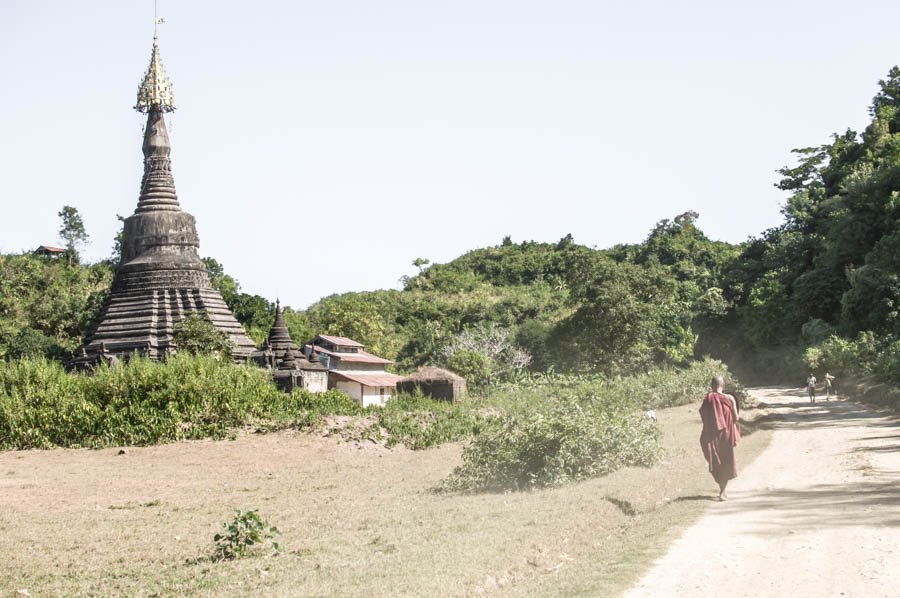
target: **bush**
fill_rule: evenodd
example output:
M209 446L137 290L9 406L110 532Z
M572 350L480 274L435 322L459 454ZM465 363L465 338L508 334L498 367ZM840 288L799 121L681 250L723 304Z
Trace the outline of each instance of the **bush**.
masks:
M393 397L384 407L377 410L380 425L388 434L387 446L401 444L413 450L423 449L443 443L457 441L477 434L484 428L485 418L468 405L426 398L421 395L406 395L400 394Z
M596 398L583 401L564 401L547 412L505 416L497 425L489 427L464 449L463 461L441 485L446 490L483 491L522 490L603 475L627 465L652 465L659 454L657 426L641 415L622 408L602 408Z
M693 363L685 368L660 368L641 374L608 378L598 374L557 374L551 371L540 373L526 373L519 375L515 383L501 385L491 399L492 404L504 406L504 410L529 409L536 408L547 395L576 399L587 395L601 395L611 400L627 403L635 410L657 409L687 404L700 399L708 392L711 378L715 375L726 376L726 391L740 399L746 395L740 383L733 377L727 375L728 367L718 360L705 359Z
M162 364L136 357L115 367L97 367L92 375L65 372L59 364L41 359L26 359L0 362L0 448L94 447L149 444L187 439L227 437L236 428L247 424L310 425L323 413L359 414L363 410L338 390L315 395L300 389L288 395L276 389L265 371L252 366L238 365L213 357L178 354Z
M218 355L224 358L229 357L234 345L225 333L219 329L203 315L192 313L174 325L174 340L179 350L192 354L207 354Z
M876 356L874 367L874 372L880 377L885 380L896 384L900 382L900 339L894 340L892 338L886 340L882 349Z
M465 378L467 385L474 387L478 387L486 385L490 380L492 369L491 360L486 356L476 352L468 350L460 350L445 358L444 364L448 369Z
M807 368L811 371L820 373L826 371L846 376L851 375L862 375L872 373L879 353L879 344L872 332L862 332L853 340L834 335L818 345L807 348L804 355L804 361Z

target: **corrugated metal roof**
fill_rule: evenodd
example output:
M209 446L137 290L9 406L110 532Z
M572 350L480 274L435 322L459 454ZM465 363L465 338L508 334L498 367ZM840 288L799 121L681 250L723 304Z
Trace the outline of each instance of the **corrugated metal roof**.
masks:
M358 347L360 348L365 346L352 339L345 337L335 336L319 335L315 338L322 339L332 344L340 346Z
M54 247L56 246L39 245L38 250L44 249L43 250L50 252L55 252L62 253L66 252L66 248Z
M360 351L356 353L343 353L330 351L318 346L314 346L316 352L327 355L335 359L346 362L359 363L388 364L392 363L392 361L371 354L364 351Z
M342 372L337 372L332 372L335 376L362 384L366 386L377 387L394 387L403 377L386 372L370 373Z

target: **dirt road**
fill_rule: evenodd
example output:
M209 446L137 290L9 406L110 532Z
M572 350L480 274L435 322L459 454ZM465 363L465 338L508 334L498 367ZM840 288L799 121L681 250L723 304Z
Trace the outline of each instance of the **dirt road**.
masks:
M900 423L850 402L820 399L812 406L799 389L755 389L752 396L775 407L774 434L770 446L729 485L730 502L712 503L703 517L688 529L626 596L750 596L900 596L900 456Z

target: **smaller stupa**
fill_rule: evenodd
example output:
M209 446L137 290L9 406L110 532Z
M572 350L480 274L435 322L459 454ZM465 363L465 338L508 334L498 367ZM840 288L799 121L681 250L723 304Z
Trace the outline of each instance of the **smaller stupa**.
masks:
M328 371L317 357L307 358L294 342L284 321L280 300L276 300L275 321L263 346L263 350L254 354L254 359L262 366L271 369L274 381L279 388L289 392L295 388L301 388L315 392L327 391L328 383Z

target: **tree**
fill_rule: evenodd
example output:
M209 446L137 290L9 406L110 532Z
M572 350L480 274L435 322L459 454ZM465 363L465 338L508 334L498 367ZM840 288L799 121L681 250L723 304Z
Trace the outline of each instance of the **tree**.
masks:
M65 242L69 264L77 263L79 259L78 252L78 247L87 243L88 238L82 218L77 209L71 206L63 206L62 210L57 214L61 219L61 227L59 231L59 235Z
M531 355L514 343L510 330L495 323L481 325L467 328L450 341L444 350L445 364L465 377L479 378L472 373L487 368L490 378L497 378L510 375L527 367L531 362ZM474 356L481 356L477 360Z
M228 358L234 346L225 333L214 326L210 321L200 314L191 313L174 325L174 340L179 350L192 354L212 354Z
M50 358L61 357L76 346L101 307L109 289L112 273L108 264L102 262L88 266L74 265L70 267L63 261L42 259L30 254L18 255L0 255L0 358L41 353Z
M454 353L446 358L444 364L447 368L466 379L467 384L474 387L484 386L490 382L494 369L491 359L481 353L469 350L461 350Z
M746 244L740 256L728 269L725 298L736 303L741 326L756 352L774 345L787 346L817 338L830 329L850 336L868 330L883 334L900 331L898 267L897 255L900 236L900 69L893 67L880 85L870 107L871 121L862 134L849 130L833 135L828 144L794 150L798 164L779 170L783 178L775 185L790 194L783 209L784 223Z
M348 293L340 295L333 295L325 298L307 312L314 327L319 333L347 337L359 342L376 354L381 352L381 345L386 329L385 320L376 304L368 300L363 294Z
M418 268L420 275L424 272L425 267L430 264L430 260L423 258L417 258L411 263L414 267Z
M656 363L681 363L692 357L696 336L691 332L690 323L693 314L689 305L680 299L678 281L659 266L640 266L628 263L618 263L603 254L579 259L571 265L568 275L571 305L575 308L573 313L561 321L552 332L556 353L563 367L615 374L627 373L648 368Z
M110 260L115 266L121 262L124 237L124 227L125 217L116 214L116 217L121 224L119 230L116 234L113 241L112 253L110 257Z

